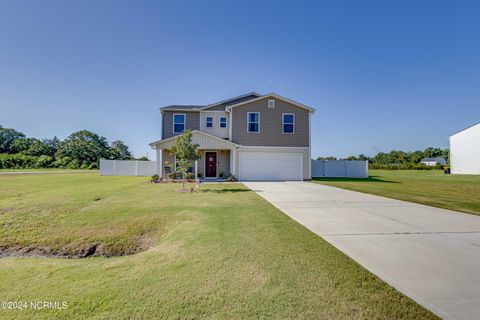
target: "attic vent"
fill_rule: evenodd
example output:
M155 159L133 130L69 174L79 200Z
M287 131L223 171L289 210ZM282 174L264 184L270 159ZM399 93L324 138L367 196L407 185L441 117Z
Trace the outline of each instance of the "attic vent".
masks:
M268 108L270 109L274 109L275 107L275 100L268 100Z

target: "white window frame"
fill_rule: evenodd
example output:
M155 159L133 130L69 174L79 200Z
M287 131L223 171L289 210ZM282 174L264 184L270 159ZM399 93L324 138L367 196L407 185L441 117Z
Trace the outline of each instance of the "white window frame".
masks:
M227 121L227 117L225 116L220 116L219 119L219 127L222 128L227 128L228 126ZM225 127L222 127L222 119L225 119Z
M174 112L172 121L173 125L173 129L172 127L173 134L182 133L186 130L186 114L184 113L175 113ZM182 115L184 120L183 123L183 127L184 127L183 131L179 132L175 131L175 116L177 115ZM179 122L178 124L180 124Z
M214 121L213 116L206 116L205 119L205 128L209 129L210 128L214 129L213 128ZM209 120L210 118L211 120L211 127L208 126Z
M250 133L260 133L260 131L261 113L259 112L247 112L247 132ZM250 114L258 114L258 122L250 122L253 123L257 123L258 125L258 131L251 131L249 130L250 118Z
M285 134L295 134L295 126L296 118L294 113L282 113L282 133ZM293 124L293 132L285 132L284 129L284 125L287 124L291 124L289 123L285 123L284 118L285 115L292 115L293 117L293 121L292 126Z

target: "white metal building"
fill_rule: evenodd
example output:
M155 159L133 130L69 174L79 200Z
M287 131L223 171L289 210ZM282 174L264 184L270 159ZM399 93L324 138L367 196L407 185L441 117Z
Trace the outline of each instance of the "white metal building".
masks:
M479 122L450 136L450 155L451 173L456 174L480 174L480 122Z

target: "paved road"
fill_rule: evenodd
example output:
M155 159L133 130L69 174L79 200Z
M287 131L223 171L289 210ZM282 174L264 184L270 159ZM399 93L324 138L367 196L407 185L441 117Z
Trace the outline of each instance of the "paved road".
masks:
M441 317L448 319L480 319L480 216L472 215L330 187L307 182L247 182L246 185L297 221L329 242L366 268L400 291Z

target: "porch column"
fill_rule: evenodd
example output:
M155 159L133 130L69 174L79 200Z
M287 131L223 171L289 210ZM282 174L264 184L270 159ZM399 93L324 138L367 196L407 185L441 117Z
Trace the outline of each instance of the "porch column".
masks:
M233 149L230 149L229 156L230 154L230 159L228 160L230 160L229 164L230 170L230 175L234 175L233 160Z
M156 174L158 174L161 179L163 175L162 164L162 149L156 149Z
M198 177L198 160L195 160L194 170L195 174L194 180L195 179L199 178Z
M236 178L238 178L237 161L237 156L238 152L236 148L232 149L232 166L233 170L232 174L235 175Z

